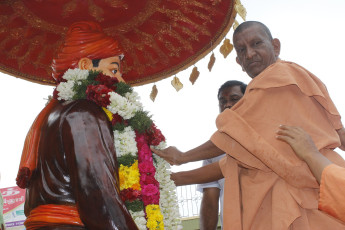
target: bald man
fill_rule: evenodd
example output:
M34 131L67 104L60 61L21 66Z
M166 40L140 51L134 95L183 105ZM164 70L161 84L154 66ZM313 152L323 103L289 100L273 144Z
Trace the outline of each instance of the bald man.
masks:
M306 229L345 229L345 224L318 209L319 185L306 163L296 156L289 145L276 139L274 134L279 124L285 124L303 127L312 137L318 149L331 161L341 166L345 166L345 162L333 149L337 147L345 148L344 130L338 111L330 98L326 88L320 80L306 69L294 63L280 60L280 41L272 36L268 28L263 23L252 21L247 21L238 26L233 35L234 46L237 54L236 61L241 67L252 79L247 88L245 95L236 105L220 114L217 119L217 130L209 141L185 153L180 152L176 148L170 147L163 151L153 150L159 155L174 164L179 164L214 157L226 151L227 156L220 161L193 171L177 173L172 177L178 185L197 183L204 183L225 177L224 204L224 229L264 230L271 229L277 230Z

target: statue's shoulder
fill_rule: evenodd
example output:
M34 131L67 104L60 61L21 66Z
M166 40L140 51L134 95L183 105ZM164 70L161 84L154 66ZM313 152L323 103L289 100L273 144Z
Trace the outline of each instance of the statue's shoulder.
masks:
M80 99L76 100L73 100L60 102L61 109L68 112L77 110L81 111L84 111L101 110L101 107L94 102L86 99Z
M85 117L88 116L92 116L102 120L107 119L106 115L101 106L98 105L94 102L90 100L86 99L79 99L77 100L67 101L61 102L59 108L58 107L58 112L61 116L61 118L65 119L66 117L77 116L81 116Z

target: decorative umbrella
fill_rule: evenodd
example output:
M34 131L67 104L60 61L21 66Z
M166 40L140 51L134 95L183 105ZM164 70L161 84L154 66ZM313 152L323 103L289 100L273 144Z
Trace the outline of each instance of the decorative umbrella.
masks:
M240 12L244 10L239 1L231 0L134 0L128 1L122 0L0 0L0 71L27 80L43 84L56 85L51 75L51 62L68 28L73 22L85 20L98 22L107 34L119 41L125 52L124 69L124 79L131 85L141 85L163 79L189 67L205 56L220 43L233 24L236 14L236 10Z

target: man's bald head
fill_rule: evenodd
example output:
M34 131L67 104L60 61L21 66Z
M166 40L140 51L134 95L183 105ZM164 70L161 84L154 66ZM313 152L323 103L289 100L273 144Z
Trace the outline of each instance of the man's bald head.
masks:
M233 39L235 36L235 35L250 27L254 26L258 26L265 32L269 39L269 40L273 40L273 37L268 27L262 23L257 21L248 21L241 23L236 29L233 34Z
M269 66L277 61L280 51L280 41L272 36L268 28L263 24L259 22L253 21L248 21L239 25L235 31L233 35L233 39L234 47L236 51L237 55L236 60L239 65L241 65L243 71L245 71L253 79Z

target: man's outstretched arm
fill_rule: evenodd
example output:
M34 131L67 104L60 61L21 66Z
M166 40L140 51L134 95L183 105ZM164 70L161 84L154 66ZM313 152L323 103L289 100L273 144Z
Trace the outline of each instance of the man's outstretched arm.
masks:
M281 126L279 131L276 133L278 134L277 139L287 142L301 159L305 160L317 180L320 184L320 195L318 207L319 209L344 222L345 220L345 198L343 190L345 186L345 169L334 164L325 157L319 152L311 138L301 127Z
M185 153L180 151L175 147L169 147L163 150L153 149L155 148L151 147L151 150L156 154L164 159L168 162L173 165L178 165L190 162L202 160L212 158L224 154L224 152L215 145L209 140L203 144L197 147L186 152Z
M171 179L175 182L176 186L188 185L193 184L199 184L206 183L218 180L223 178L223 175L220 168L219 163L220 162L215 162L213 163L193 170L187 171L183 171L171 174Z

